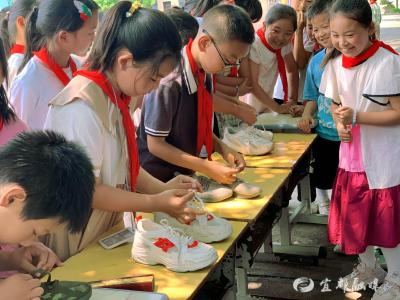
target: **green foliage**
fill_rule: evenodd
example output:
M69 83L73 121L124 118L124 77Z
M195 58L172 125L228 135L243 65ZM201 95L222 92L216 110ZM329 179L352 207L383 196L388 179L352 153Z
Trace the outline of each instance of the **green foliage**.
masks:
M101 7L102 10L111 8L114 4L118 2L118 0L95 0L97 4ZM140 2L142 3L143 7L151 8L154 4L155 4L156 0L141 0Z

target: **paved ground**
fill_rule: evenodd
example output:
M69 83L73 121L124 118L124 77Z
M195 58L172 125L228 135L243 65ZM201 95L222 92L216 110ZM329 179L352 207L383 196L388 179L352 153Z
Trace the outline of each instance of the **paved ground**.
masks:
M385 15L381 24L381 39L386 42L388 43L398 51L400 51L400 15Z

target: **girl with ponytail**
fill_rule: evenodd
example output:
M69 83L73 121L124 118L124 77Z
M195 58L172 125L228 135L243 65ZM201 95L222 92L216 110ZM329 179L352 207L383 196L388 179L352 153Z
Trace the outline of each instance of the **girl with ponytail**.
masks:
M32 129L42 129L47 114L49 101L61 91L68 83L79 66L79 63L71 57L71 53L80 56L84 56L93 41L98 21L98 5L92 0L41 0L38 6L33 8L27 19L25 29L25 48L24 56L19 73L11 85L10 92L10 99L15 108L17 115Z
M45 128L60 132L70 140L80 143L86 150L92 161L97 182L93 204L93 210L85 229L81 234L72 236L65 231L51 237L47 244L64 260L82 249L92 242L122 219L122 212L149 212L162 211L184 222L190 222L194 217L194 211L186 207L186 203L194 196L188 189L200 189L199 184L190 177L179 176L166 183L161 182L150 175L139 166L138 154L134 124L131 116L135 103L130 99L135 99L157 88L161 80L176 68L180 61L181 41L177 30L171 19L161 12L149 9L141 8L139 4L128 1L120 1L109 10L96 37L92 50L89 56L86 70L80 70L62 92L51 101ZM129 221L131 215L126 215Z

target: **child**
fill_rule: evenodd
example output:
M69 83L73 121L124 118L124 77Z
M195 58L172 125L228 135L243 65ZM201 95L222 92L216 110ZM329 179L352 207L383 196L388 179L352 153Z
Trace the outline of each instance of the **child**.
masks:
M321 65L327 51L331 51L333 47L330 36L329 17L329 11L332 1L328 0L315 0L309 9L308 14L311 21L315 38L318 43L324 48L315 54L312 58L307 69L307 72L304 91L304 100L307 101L301 120L299 122L299 128L306 133L311 133L311 127L314 121L314 114L317 113L317 124L316 131L318 135L313 147L313 154L314 158L312 180L313 185L317 188L318 204L319 213L323 215L328 215L329 209L329 198L328 190L332 189L338 166L340 141L332 115L330 108L332 100L327 98L319 92L319 88L324 68Z
M380 38L380 26L382 19L382 17L380 7L376 0L369 0L372 12L372 19L374 23L375 27L375 38L379 40Z
M187 44L190 39L194 39L198 33L199 25L195 18L186 12L182 9L178 7L174 7L163 12L170 17L175 24L181 37L183 46Z
M161 12L140 8L128 1L120 1L109 10L105 17L88 59L88 70L78 71L77 75L51 103L45 127L62 133L69 139L80 143L85 148L93 163L97 183L93 203L93 210L84 230L77 235L68 235L65 231L57 233L47 242L61 258L66 258L80 251L113 226L121 222L123 212L149 212L162 211L184 222L190 222L194 217L194 212L185 205L194 195L186 189L197 189L198 185L193 179L181 176L164 184L151 176L139 166L134 124L130 114L130 97L139 97L149 92L157 87L161 79L171 72L180 60L181 43L179 35L173 22Z
M38 4L36 0L15 0L12 5L10 9L7 22L2 23L6 27L3 31L8 32L9 38L9 42L11 46L10 52L10 56L8 60L9 76L9 86L10 86L18 72L23 60L25 49L25 26L28 14L32 11L33 7Z
M242 9L229 5L219 5L209 10L205 15L197 37L186 46L182 52L183 57L182 74L178 73L173 74L154 92L146 96L143 107L141 125L138 131L139 150L141 165L152 175L163 181L167 181L174 177L174 173L192 174L196 172L200 172L221 183L230 184L236 180L236 174L244 168L244 162L243 157L228 147L212 133L212 121L213 107L211 74L220 73L227 65L231 66L246 55L254 38L254 31L249 17ZM213 151L219 152L230 166L226 166L220 163L199 158L200 150L205 144L209 160Z
M371 9L367 0L336 0L331 10L330 26L332 42L336 50L326 57L328 61L321 81L320 92L333 100L332 110L341 142L339 157L339 169L333 190L329 218L328 236L332 243L340 244L342 250L347 254L359 254L360 262L352 274L344 278L348 285L348 289L361 289L362 285L351 285L357 280L366 284L377 280L385 283L376 290L372 300L400 299L400 162L398 158L400 151L400 58L394 50L382 42L369 39L374 32ZM381 247L388 267L388 276L376 262L373 245ZM383 76L391 80L382 80Z
M18 119L13 110L9 104L6 92L2 82L7 82L7 68L6 57L3 45L2 39L0 37L0 147L6 143L16 135L20 132L27 130L26 126L23 122Z
M57 227L64 227L73 232L82 230L90 213L95 180L93 174L91 162L81 147L52 132L31 132L21 134L6 145L0 148L0 243L18 244L23 242L31 244L33 240L52 231ZM9 253L0 251L0 270L18 270L24 273L30 273L38 268L50 270L56 265L60 267L61 263L51 250L38 243L25 247L21 247ZM40 280L25 274L15 274L0 282L0 294L2 299L38 299L43 293Z
M269 109L279 113L289 113L290 106L297 103L298 94L299 75L297 66L293 56L291 42L297 27L297 19L295 10L289 6L280 4L275 4L267 13L264 24L257 32L257 37L251 48L250 55L250 67L252 92L246 99L247 103L255 107L258 113L264 112ZM282 79L284 94L284 104L280 105L275 102L272 98L275 84L277 80L278 72Z
M26 28L26 52L21 66L22 70L15 79L11 86L10 93L10 101L14 106L19 117L32 129L42 129L47 114L49 101L61 91L68 83L79 66L78 62L71 58L70 54L84 55L93 41L98 19L98 5L92 0L41 0L38 7L34 9L28 18Z

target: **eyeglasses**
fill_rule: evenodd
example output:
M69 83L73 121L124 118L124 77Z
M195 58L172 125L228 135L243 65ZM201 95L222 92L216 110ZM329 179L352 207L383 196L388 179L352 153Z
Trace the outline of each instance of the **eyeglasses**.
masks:
M216 43L212 37L208 32L206 29L201 30L209 37L221 59L224 64L224 68L237 68L240 66L241 62L240 58L236 63L232 63L225 59L222 54L219 48Z

